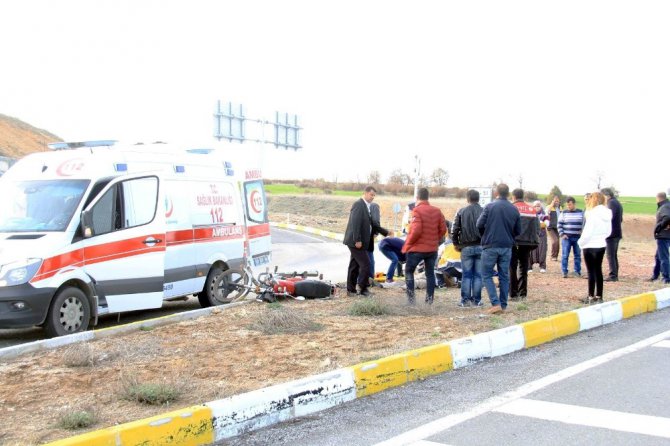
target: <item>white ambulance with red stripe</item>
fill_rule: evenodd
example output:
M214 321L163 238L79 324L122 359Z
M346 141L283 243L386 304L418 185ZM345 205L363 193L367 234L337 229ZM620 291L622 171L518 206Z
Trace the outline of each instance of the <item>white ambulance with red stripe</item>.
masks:
M0 179L0 328L15 328L42 325L49 336L59 336L85 330L96 323L100 315L161 307L164 301L195 294L203 307L230 302L235 289L231 284L245 280L243 268L248 263L259 266L270 262L270 231L262 178L259 169L246 169L232 161L231 151L176 146L163 143L123 145L111 140L49 144L53 151L32 154L18 161Z

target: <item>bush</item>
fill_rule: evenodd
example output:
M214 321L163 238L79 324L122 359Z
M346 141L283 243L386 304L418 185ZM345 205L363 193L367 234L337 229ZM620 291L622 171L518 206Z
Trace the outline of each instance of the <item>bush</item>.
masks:
M292 333L292 334L309 332L322 330L323 326L313 321L303 314L295 311L280 307L278 308L271 308L259 314L255 322L251 324L250 329L261 332L265 334L273 334Z
M391 310L388 305L378 300L374 299L362 299L355 302L350 308L348 313L353 316L378 316L391 314Z
M73 430L87 428L91 426L97 422L97 416L90 410L77 410L77 411L66 413L62 413L59 418L58 425L61 428L69 430Z
M124 399L150 405L164 405L178 400L182 393L182 389L177 384L168 382L140 382L137 377L127 377L122 377L122 391Z
M68 367L90 367L95 364L95 360L92 347L87 343L80 344L74 344L66 348L63 353L62 360L64 365Z

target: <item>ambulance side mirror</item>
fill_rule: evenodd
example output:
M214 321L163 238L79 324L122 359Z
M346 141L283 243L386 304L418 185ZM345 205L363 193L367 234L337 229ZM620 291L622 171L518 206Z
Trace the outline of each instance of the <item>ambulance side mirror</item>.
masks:
M93 236L93 232L92 211L90 210L84 210L81 215L81 221L80 219L82 232L84 238L89 238Z

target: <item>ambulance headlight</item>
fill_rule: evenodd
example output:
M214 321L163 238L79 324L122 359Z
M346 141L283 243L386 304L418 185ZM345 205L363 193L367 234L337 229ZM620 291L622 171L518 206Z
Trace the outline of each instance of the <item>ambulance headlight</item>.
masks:
M20 261L10 263L0 267L0 286L11 286L20 285L25 283L32 279L41 266L42 259L35 258L31 258Z

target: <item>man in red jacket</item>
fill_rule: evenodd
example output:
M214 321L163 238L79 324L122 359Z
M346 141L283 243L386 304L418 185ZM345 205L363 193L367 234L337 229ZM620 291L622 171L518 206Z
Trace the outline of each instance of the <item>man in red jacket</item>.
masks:
M432 304L435 285L435 275L434 270L439 243L446 233L446 223L444 215L437 207L430 205L428 188L419 188L418 193L418 201L412 213L408 234L402 251L407 257L405 276L408 301L410 305L415 305L414 278L414 271L420 262L424 260L426 280L426 304Z

